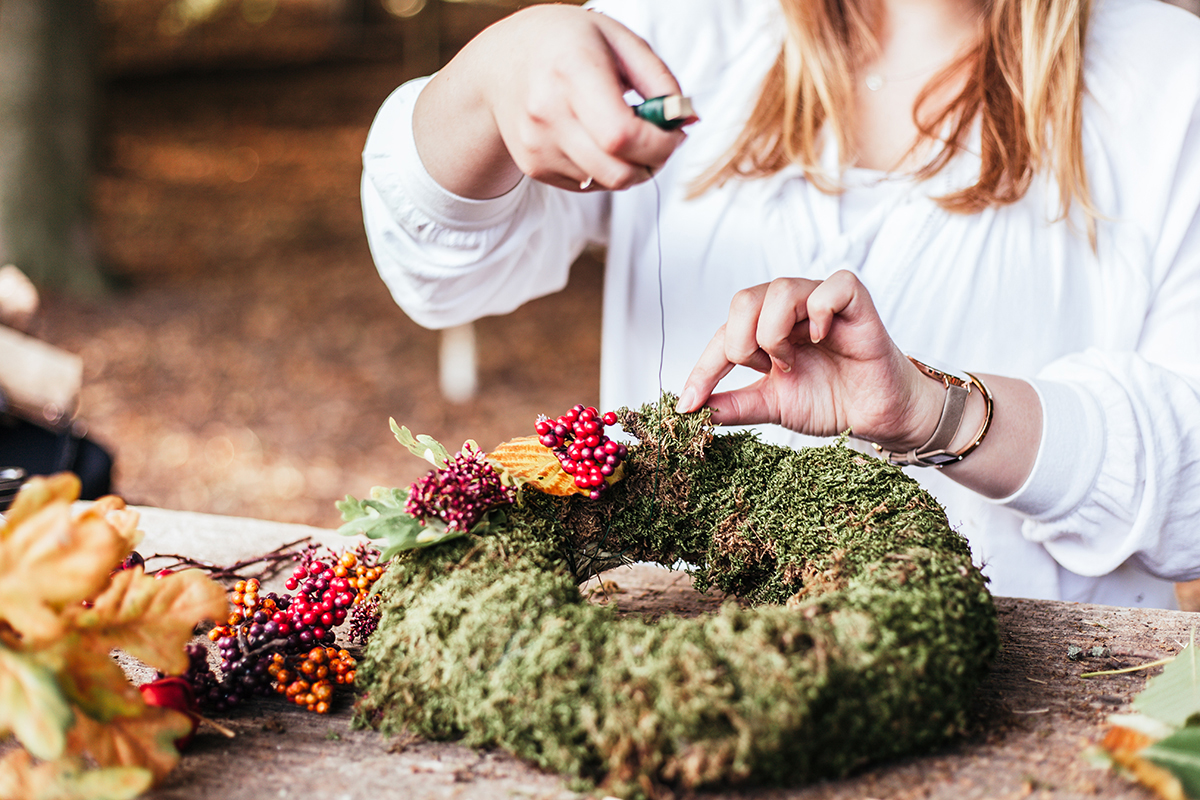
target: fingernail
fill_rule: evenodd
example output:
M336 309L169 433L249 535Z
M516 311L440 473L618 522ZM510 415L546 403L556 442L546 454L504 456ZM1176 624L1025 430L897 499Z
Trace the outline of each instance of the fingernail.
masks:
M683 389L676 406L675 411L679 413L686 413L691 410L696 401L696 390L690 386L688 386Z
M784 373L788 373L792 370L791 364L772 356L772 362L779 371Z

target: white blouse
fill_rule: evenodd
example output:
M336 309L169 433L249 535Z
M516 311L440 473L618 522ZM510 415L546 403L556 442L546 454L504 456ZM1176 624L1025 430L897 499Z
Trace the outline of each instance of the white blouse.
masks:
M784 276L823 278L844 267L863 280L898 347L964 369L1028 379L1041 397L1044 425L1037 461L1025 485L1009 498L990 502L930 469L909 469L946 507L951 524L967 537L996 594L1134 606L1175 607L1173 581L1200 578L1200 19L1156 0L1097 0L1089 31L1084 147L1092 198L1102 213L1097 251L1091 250L1079 214L1060 222L1054 182L1037 181L1021 202L968 216L948 213L929 199L970 183L980 161L966 153L926 183L854 170L855 188L846 196L824 195L792 168L764 180L738 181L686 200L687 183L718 159L739 131L782 37L783 21L775 0L601 0L594 6L643 36L672 70L702 118L654 180L619 193L568 193L528 179L500 198L479 201L448 194L424 171L412 140L411 107L425 80L397 88L380 110L365 145L362 193L366 228L376 265L399 305L419 324L438 329L510 310L566 285L570 264L589 242L606 245L601 377L602 407L635 406L659 396L660 345L664 346L662 388L677 392L740 289ZM767 425L763 438L796 445L810 440ZM748 384L757 374L738 368L722 385Z

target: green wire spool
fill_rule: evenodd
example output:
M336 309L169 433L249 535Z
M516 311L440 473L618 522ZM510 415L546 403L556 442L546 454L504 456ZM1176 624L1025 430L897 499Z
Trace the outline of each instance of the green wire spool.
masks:
M694 121L696 117L689 98L679 95L666 95L649 99L638 105L633 107L634 113L639 117L655 125L664 130L673 130L690 121Z

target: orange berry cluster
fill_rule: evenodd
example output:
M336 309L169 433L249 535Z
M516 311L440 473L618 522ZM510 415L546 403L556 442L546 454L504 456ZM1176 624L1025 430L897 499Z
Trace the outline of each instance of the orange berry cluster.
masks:
M298 665L294 671L287 669L287 660L282 654L276 653L267 669L276 692L285 696L288 700L320 714L329 713L335 684L351 685L355 679L356 661L347 650L330 647L314 647Z
M373 585L383 574L386 566L378 565L369 565L359 560L353 552L347 551L341 557L333 569L335 576L345 578L350 587L356 591L355 604L366 601Z
M239 629L243 628L242 633L247 635L256 611L262 610L269 616L280 610L274 593L260 599L259 592L261 584L257 578L237 581L229 598L232 609L225 625L216 626L208 632L208 637L213 643L223 638L236 637Z

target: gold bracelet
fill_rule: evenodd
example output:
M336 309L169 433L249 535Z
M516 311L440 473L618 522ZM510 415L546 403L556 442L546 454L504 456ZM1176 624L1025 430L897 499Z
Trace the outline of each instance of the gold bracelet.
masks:
M943 383L947 391L946 401L936 429L929 441L919 447L907 452L887 450L877 443L873 443L874 449L885 459L897 466L941 467L959 462L980 445L990 428L994 410L993 396L987 386L974 374L966 372L956 374L930 366L909 355L914 365L924 374ZM985 400L985 414L983 422L975 437L962 449L956 452L945 449L956 435L965 407L965 402L973 387L977 387Z
M994 407L994 401L993 396L988 387L973 373L965 372L969 379L981 392L985 401L985 416L980 428L973 440L965 447L956 453L955 463L962 460L982 443L988 432L993 419Z

